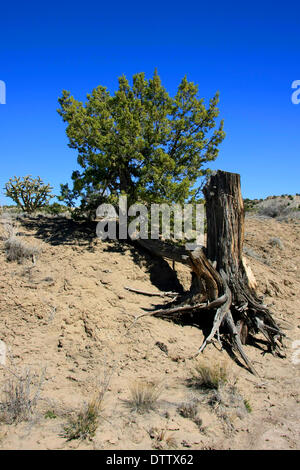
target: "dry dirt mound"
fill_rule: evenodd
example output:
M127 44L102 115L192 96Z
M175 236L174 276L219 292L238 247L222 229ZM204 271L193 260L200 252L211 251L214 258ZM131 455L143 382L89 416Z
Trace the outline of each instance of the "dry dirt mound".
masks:
M200 449L299 449L299 383L300 355L296 355L300 340L299 319L300 221L280 222L272 219L264 220L253 218L246 219L245 254L258 283L258 289L288 335L285 360L267 353L263 338L255 345L246 345L246 352L260 375L260 379L253 376L225 352L210 344L201 357L191 358L202 342L203 336L199 328L182 326L157 318L145 317L128 330L133 318L147 308L167 302L163 297L149 297L125 290L126 286L152 292L163 292L189 286L190 274L186 268L178 266L177 278L167 262L154 260L126 244L106 243L94 238L94 229L79 226L64 219L39 218L23 219L19 226L17 236L30 245L35 245L40 253L37 259L23 260L22 264L7 260L3 240L0 255L0 339L7 347L6 364L0 366L1 403L8 399L3 391L14 374L25 374L26 367L39 388L36 377L44 373L40 393L32 404L30 416L16 424L10 424L7 416L0 425L0 449L152 449L188 448ZM99 423L92 440L67 440L64 429L68 424L70 416L78 416L85 402L89 402L98 390L105 391ZM207 365L214 363L228 365L228 381L216 391L203 391L195 381L195 370L202 361ZM153 407L142 414L132 402L132 389L139 390L141 381L151 391L151 384L160 384L160 394L153 398ZM30 390L35 393L34 385L29 384Z

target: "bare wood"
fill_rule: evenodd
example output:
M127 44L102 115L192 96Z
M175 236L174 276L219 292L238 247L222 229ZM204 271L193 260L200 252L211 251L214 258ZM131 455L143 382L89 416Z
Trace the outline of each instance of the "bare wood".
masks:
M196 356L204 350L206 346L210 343L216 334L217 332L218 334L218 339L220 343L219 336L219 329L224 319L230 308L231 304L232 296L231 298L231 293L226 283L225 286L225 296L227 297L226 301L221 307L217 309L214 320L213 325L211 332L207 338L206 337L202 345L199 349L195 356Z
M171 315L177 313L184 313L196 310L203 310L216 308L218 307L227 301L227 297L228 296L224 295L219 298L209 303L201 303L193 305L187 305L166 309L162 309L156 310L149 312L144 313L135 318L134 322L129 326L131 327L141 318L147 316L162 315L160 314L167 315Z
M197 354L203 351L206 346L217 335L219 343L223 325L226 325L229 331L232 346L237 350L251 372L257 376L257 373L244 351L242 344L246 344L248 332L254 333L261 332L267 340L272 352L280 354L284 334L279 327L268 308L262 304L255 291L256 283L250 268L243 257L244 227L244 208L240 185L240 175L219 171L212 174L203 190L206 201L207 227L207 249L198 248L192 252L188 252L185 248L162 242L158 240L135 240L152 254L190 265L192 272L192 283L189 294L182 295L182 301L179 305L142 314L135 319L131 326L144 316L155 315L163 316L181 314L187 312L202 312L211 309L216 309L212 326L210 333L205 339ZM202 317L197 316L197 322Z
M178 296L178 293L176 292L157 292L157 293L146 291L140 290L126 286L123 288L131 292L133 292L139 294L150 296L169 297L173 297L171 298Z
M231 312L229 311L228 310L226 317L225 316L226 322L230 330L232 337L233 343L238 350L240 354L244 361L247 365L250 370L254 375L259 376L255 369L254 368L251 362L248 358L243 349L239 334L234 323Z
M244 225L244 209L240 185L240 175L219 171L211 177L203 190L206 199L207 225L207 243L206 254L208 258L217 261L217 272L223 270L226 274L228 281L228 285L232 294L232 302L235 307L235 311L240 313L241 325L247 325L247 329L255 331L258 327L255 318L260 317L265 325L264 330L272 349L278 351L278 343L272 339L278 334L281 339L284 335L276 323L270 311L263 305L255 293L253 280L249 280L243 259ZM240 306L246 306L242 311ZM247 331L242 327L243 332Z
M163 257L173 261L174 262L179 262L184 264L188 264L187 258L188 260L189 252L185 248L177 245L159 240L141 239L138 238L134 240L137 244L141 246L151 253L157 256Z

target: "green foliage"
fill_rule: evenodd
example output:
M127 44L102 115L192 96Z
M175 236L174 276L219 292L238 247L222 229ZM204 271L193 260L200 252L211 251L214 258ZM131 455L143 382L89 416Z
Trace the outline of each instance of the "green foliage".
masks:
M256 210L255 209L256 203L257 205L257 200L253 200L246 198L243 200L244 204L244 208L245 212L252 211Z
M24 211L28 213L32 213L38 209L46 205L53 196L50 195L52 189L49 184L44 184L40 177L32 178L31 175L28 175L24 177L18 177L10 178L8 182L5 185L5 196L10 198Z
M198 87L184 76L173 99L161 84L156 70L152 79L147 80L144 73L139 73L133 76L132 87L125 76L119 77L119 88L112 97L105 87L99 86L88 95L85 104L75 99L69 92L64 90L59 100L60 107L58 112L67 124L66 132L69 139L69 146L78 151L78 163L83 170L72 172L73 189L63 184L61 198L68 204L73 205L76 198L81 197L81 212L96 208L102 202L115 202L119 194L127 194L130 203L139 201L148 202L171 202L182 203L188 199L196 199L200 190L194 187L198 178L208 173L209 169L202 168L207 162L215 160L218 154L218 147L224 138L223 120L216 129L216 122L219 112L217 106L219 99L218 93L212 98L206 108L203 99L198 97Z
M56 419L57 417L54 411L50 410L49 410L45 413L44 418L47 419Z
M245 398L244 403L245 407L248 413L251 413L252 412L252 408L249 401L246 399Z
M51 204L50 204L47 206L45 206L45 212L50 214L53 215L58 215L67 212L69 208L66 206L55 202Z

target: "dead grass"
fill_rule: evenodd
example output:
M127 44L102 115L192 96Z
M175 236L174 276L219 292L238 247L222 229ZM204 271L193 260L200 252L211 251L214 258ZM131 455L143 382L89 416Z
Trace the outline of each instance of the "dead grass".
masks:
M278 237L272 237L270 238L268 243L272 246L281 249L279 250L283 250L284 247L282 242L280 238Z
M64 426L62 436L66 438L69 441L76 439L83 440L90 440L94 437L100 423L101 413L103 409L103 403L104 397L108 389L113 372L109 372L105 371L102 378L98 379L97 390L92 398L88 403L84 403L82 409L74 413L69 416L67 424Z
M148 412L155 409L157 405L157 402L162 390L160 385L147 382L136 382L130 387L131 399L127 402L132 411L135 411L141 414Z
M168 429L164 429L152 428L149 431L149 435L152 440L153 438L152 448L158 450L175 449L179 446L178 445L176 440L172 434L167 434Z
M27 243L18 235L19 227L17 222L11 218L10 214L3 214L1 219L2 227L1 233L4 244L4 248L6 252L6 257L8 261L16 261L20 264L24 262L24 260L28 259L32 259L34 264L40 252L40 249Z
M0 405L0 421L9 424L17 423L23 421L28 421L32 415L39 399L43 382L44 380L45 370L43 369L40 374L33 374L28 367L20 373L11 370L7 368L6 369L11 375L6 382L2 395Z
M6 256L8 261L16 261L21 265L25 259L31 259L34 263L40 251L37 247L32 246L25 243L19 238L14 236L6 240L4 245L6 252Z
M221 385L227 382L228 376L226 365L220 364L207 365L201 362L195 368L191 381L191 385L196 388L206 389L213 390L218 390Z
M195 423L198 427L200 432L205 433L206 433L206 428L203 427L203 423L202 419L198 416L198 401L192 400L194 401L183 403L177 408L178 413L183 417L190 420Z
M183 417L191 420L195 420L197 416L198 412L198 407L196 402L192 402L190 403L182 403L177 409L178 413Z

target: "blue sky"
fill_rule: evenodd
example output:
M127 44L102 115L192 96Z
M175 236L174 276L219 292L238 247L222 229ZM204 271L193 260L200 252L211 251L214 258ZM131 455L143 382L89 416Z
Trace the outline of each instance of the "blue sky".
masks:
M251 198L300 193L300 106L292 103L292 82L300 79L300 2L253 1L242 6L241 2L197 1L105 2L88 0L77 3L62 0L44 4L40 2L2 2L0 8L0 79L6 83L6 105L0 105L0 204L11 202L4 197L3 186L11 176L38 175L54 186L54 193L59 194L59 184L70 181L70 175L76 167L76 152L68 148L65 126L57 112L57 100L63 89L67 89L78 99L84 100L87 93L99 85L104 85L113 92L117 86L117 77L124 74L130 79L134 73L144 71L149 79L156 67L166 89L173 95L183 75L199 85L199 94L207 100L220 90L220 117L224 118L227 137L220 147L219 156L211 167L241 174L243 196Z

